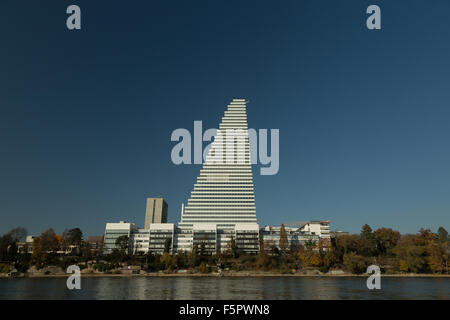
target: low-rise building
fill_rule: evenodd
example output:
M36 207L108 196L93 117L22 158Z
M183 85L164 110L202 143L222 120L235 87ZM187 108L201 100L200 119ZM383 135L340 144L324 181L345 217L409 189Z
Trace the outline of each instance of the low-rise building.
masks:
M19 253L27 253L32 254L33 252L34 245L34 241L37 237L35 236L30 235L26 236L25 242L18 242L17 245L17 249Z
M300 231L314 235L318 235L321 239L328 240L330 240L331 237L330 232L330 220L326 220L324 221L312 221L306 222L300 227Z
M266 226L260 229L258 225L253 223L240 223L228 226L219 225L214 223L195 223L191 225L177 226L171 223L151 223L148 229L138 229L133 223L120 222L118 223L107 223L105 231L104 253L111 253L116 246L115 242L119 236L126 235L130 238L129 252L136 254L156 253L161 254L165 252L167 240L170 244L169 252L173 253L185 251L191 251L195 248L207 254L230 251L233 239L238 250L247 253L259 253L261 239L267 248L279 247L281 227ZM285 227L289 246L304 246L310 243L319 244L320 240L330 240L329 221L313 222L304 223L299 227Z
M304 246L308 243L312 243L317 244L321 238L316 234L312 234L308 232L302 231L297 227L285 227L285 230L288 242L289 247L294 246ZM260 234L266 250L271 249L275 247L280 249L279 245L280 241L281 230L281 226L267 226L259 230Z
M133 254L145 254L148 252L149 248L149 243L150 233L148 229L138 229L133 232L131 236L132 250Z
M159 224L150 224L149 233L149 238L148 251L153 253L157 253L161 254L165 252L166 242L170 241L169 252L173 252L173 245L175 230L175 225L171 223L163 223Z
M103 249L104 236L88 236L86 243L88 245L89 249L92 253L97 253L102 251Z
M134 232L138 229L134 223L130 223L123 221L118 222L120 223L106 223L105 234L104 239L103 252L107 254L111 253L115 249L120 249L116 245L116 240L121 236L127 236L129 240L129 247L132 247L131 237ZM132 252L131 248L129 248L129 252Z
M337 230L338 231L331 231L330 234L332 238L335 238L341 236L347 235L351 234L349 232Z

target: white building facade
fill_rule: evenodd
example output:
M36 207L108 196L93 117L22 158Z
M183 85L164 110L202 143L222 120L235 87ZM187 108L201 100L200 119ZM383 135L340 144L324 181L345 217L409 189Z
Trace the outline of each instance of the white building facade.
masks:
M115 249L120 249L116 245L116 240L121 236L127 236L129 240L129 252L132 252L133 240L132 236L138 229L135 224L123 221L118 222L120 223L106 223L105 234L104 239L103 252L107 254L111 253Z
M323 221L310 221L305 223L301 226L300 231L314 235L318 235L321 239L328 240L332 239L331 238L330 229L330 220L327 220Z
M255 253L259 252L260 241L265 238L269 241L279 242L279 229L271 227L260 229L257 223L249 138L246 107L246 99L233 99L227 107L216 134L208 152L199 175L186 205L182 204L181 219L178 226L168 223L146 223L146 229L139 229L134 225L121 223L117 224L106 224L104 252L109 254L115 247L115 241L119 235L126 235L130 237L131 252L138 254L144 254L148 252L163 253L170 238L170 252L190 251L199 248L206 253L216 253L229 251L233 239L239 251L250 253ZM316 239L329 235L329 221L320 221L307 223L299 229L288 230L288 238L290 244L301 244L310 239Z
M308 233L310 232L300 231L300 228L290 227L285 227L285 230L288 242L289 247L305 246L307 243L311 243L318 244L320 237L319 235ZM264 249L267 250L273 249L275 247L280 249L279 245L280 241L281 227L267 226L260 229L260 234L261 238L264 243Z
M178 226L179 232L175 243L176 250L191 250L195 246L202 244L207 247L207 251L223 252L227 250L233 237L241 250L248 252L258 252L258 245L259 227L257 223L252 170L245 99L234 99L228 106L220 124L190 197L186 206L182 205L181 220Z

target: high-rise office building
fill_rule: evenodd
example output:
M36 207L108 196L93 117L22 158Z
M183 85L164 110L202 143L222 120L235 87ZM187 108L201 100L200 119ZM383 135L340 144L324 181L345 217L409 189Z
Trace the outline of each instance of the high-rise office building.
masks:
M248 129L245 99L233 99L226 110L216 135L206 158L195 185L181 218L180 226L191 225L197 223L214 223L223 226L233 226L237 223L257 223L254 194L254 189L251 164Z
M147 198L146 209L145 219L145 223L144 228L149 229L151 224L158 223L156 224L167 223L168 209L168 205L161 196L156 198Z
M257 223L250 153L250 149L245 99L233 99L227 108L218 129L187 204L182 210L175 250L190 250L194 246L203 243L207 250L212 252L225 251L229 245L232 237L234 238L243 251L258 252L258 241L259 227Z

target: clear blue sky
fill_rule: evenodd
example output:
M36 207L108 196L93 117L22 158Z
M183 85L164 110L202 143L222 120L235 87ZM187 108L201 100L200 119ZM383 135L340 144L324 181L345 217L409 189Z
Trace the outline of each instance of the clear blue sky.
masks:
M176 166L170 162L171 132L177 128L193 129L193 120L203 120L205 128L217 127L227 104L232 98L249 98L248 117L250 128L280 128L280 170L277 176L254 176L258 222L262 225L314 219L332 219L332 228L357 232L365 222L375 228L386 226L405 232L415 232L422 227L436 229L441 225L450 230L450 29L448 25L449 1L408 0L282 1L90 1L84 0L44 1L3 0L0 7L0 234L20 225L35 235L50 227L61 233L65 228L80 227L86 235L103 234L106 221L129 220L143 226L146 196L164 196L169 204L169 221L179 221L181 202L187 200L200 169L198 165ZM66 9L69 4L78 4L82 11L82 31L68 31L65 25ZM382 31L370 31L365 27L366 7L377 3L382 9Z

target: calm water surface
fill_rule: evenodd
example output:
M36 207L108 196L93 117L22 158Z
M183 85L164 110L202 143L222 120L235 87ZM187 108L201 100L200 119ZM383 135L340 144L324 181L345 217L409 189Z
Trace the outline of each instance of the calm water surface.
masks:
M81 278L81 290L68 290L66 286L66 278L38 278L0 279L0 299L158 299L284 299L430 299L450 299L450 278L381 278L381 290L368 290L366 286L366 278L324 278L298 278L276 277L247 278L181 277L166 278L150 277L106 277L102 278Z

